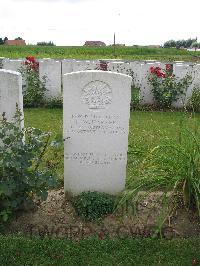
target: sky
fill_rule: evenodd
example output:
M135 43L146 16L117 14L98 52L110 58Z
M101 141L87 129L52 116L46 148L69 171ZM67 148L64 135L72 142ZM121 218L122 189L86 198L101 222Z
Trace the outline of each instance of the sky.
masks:
M0 0L0 37L4 38L5 36L9 39L13 39L17 37L21 37L25 40L27 44L35 44L42 41L52 41L57 45L83 45L86 40L91 41L102 41L109 45L113 43L114 32L116 36L116 43L120 43L128 45L161 45L168 40L172 39L177 40L181 39L196 38L200 41L200 18L200 0L192 0L188 1L182 0L89 0Z

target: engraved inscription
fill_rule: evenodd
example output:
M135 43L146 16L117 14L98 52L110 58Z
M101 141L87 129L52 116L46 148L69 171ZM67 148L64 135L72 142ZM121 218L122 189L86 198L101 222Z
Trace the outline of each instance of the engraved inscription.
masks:
M68 154L67 152L65 155L65 159L68 160L76 161L80 164L87 165L109 165L113 162L120 161L125 161L126 159L126 155L122 153L116 153L110 154L104 153L100 153L88 152L90 153L84 152L78 152L76 153Z
M111 104L112 100L112 91L110 87L107 83L100 81L96 80L89 83L83 88L81 98L83 103L87 104L89 109L105 109L107 105Z
M87 134L126 134L126 131L120 120L118 115L110 115L90 114L72 114L71 118L70 119L70 125L66 133Z

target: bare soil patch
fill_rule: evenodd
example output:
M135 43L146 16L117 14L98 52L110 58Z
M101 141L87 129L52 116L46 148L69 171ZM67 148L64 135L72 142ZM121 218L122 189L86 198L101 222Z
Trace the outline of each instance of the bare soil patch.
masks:
M58 190L51 190L46 201L40 203L36 210L20 211L12 220L5 230L5 234L21 234L31 236L35 235L44 237L44 236L64 238L71 238L77 240L81 238L86 238L90 236L95 235L102 239L107 236L112 237L130 237L134 238L139 237L144 237L153 236L159 212L162 210L162 206L154 203L158 195L155 193L151 193L138 208L137 215L133 215L133 210L126 211L124 210L120 210L113 214L109 215L100 221L94 222L85 221L77 216L71 204L70 200L65 198L64 192L63 188ZM188 212L181 206L173 212L172 216L167 219L163 228L163 234L165 238L178 237L188 237L200 235L200 219L194 213Z

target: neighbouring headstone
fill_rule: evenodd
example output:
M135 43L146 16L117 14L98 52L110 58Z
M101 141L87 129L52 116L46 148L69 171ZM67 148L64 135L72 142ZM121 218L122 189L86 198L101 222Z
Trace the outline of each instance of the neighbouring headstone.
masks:
M81 61L74 61L72 62L72 66L73 72L81 71L90 70L95 70L97 67L97 61L83 60Z
M119 73L126 74L125 71L126 73L126 63L117 61L117 62L112 61L108 63L108 71Z
M20 70L24 65L25 60L21 59L14 59L4 58L2 61L2 69L3 69L19 72ZM26 84L25 80L22 77L22 85L24 88L25 91Z
M145 62L141 61L133 61L131 62L130 63L130 69L133 74L133 85L136 87L140 88L141 84L141 64Z
M65 141L64 148L64 187L66 192L70 192L74 195L81 193L83 191L97 191L115 194L123 190L125 186L125 182L127 158L128 138L130 109L131 89L131 77L126 75L96 70L98 71L81 71L64 75L64 90L63 94L64 106L63 114L64 128L64 137Z
M185 63L177 63L173 65L173 73L176 77L176 78L180 79L184 78L187 74L190 75L194 75L192 74L193 66ZM172 106L176 108L183 108L185 106L187 99L186 101L186 96L185 94L181 94L176 101L172 103ZM186 93L187 95L187 92Z
M157 67L164 68L165 66L163 63L159 62L149 62L147 63L145 62L141 64L141 79L140 96L140 101L141 105L151 105L155 103L152 91L150 85L148 81L148 76L150 73L150 67Z
M20 73L8 70L1 69L0 72L0 115L1 113L0 119L2 119L2 114L5 113L5 116L9 122L15 122L14 118L16 111L16 105L17 105L21 112L23 119L23 106L22 85L22 78ZM23 120L21 123L21 127L23 127Z
M20 59L10 59L6 58L2 60L2 66L3 66L2 68L4 69L18 72L23 65L24 60Z
M189 99L191 98L194 88L200 88L200 64L194 64L190 63L190 65L192 68L191 74L192 76L192 83L187 90L186 95L185 104L187 105Z
M68 59L64 59L61 61L62 71L62 76L67 73L69 73L73 72L73 61L75 60L71 59L73 60Z
M40 61L39 62L39 73L40 79L41 81L45 80L43 79L45 76L46 83L45 88L46 86L46 92L45 90L44 96L46 100L49 100L57 98L61 98L61 61L58 61L49 59L45 59Z

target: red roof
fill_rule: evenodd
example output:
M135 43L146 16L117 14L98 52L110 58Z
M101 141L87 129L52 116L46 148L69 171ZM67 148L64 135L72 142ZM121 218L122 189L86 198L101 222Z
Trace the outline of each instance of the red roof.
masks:
M6 40L5 43L5 45L12 45L16 46L21 45L26 45L25 40Z
M106 44L104 42L100 41L86 41L84 45L89 46L106 46Z

